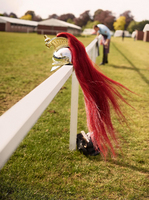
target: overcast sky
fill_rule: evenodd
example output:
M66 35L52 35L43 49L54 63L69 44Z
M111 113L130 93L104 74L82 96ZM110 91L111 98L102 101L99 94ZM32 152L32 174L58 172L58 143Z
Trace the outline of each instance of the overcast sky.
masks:
M43 19L47 18L49 15L54 14L60 15L62 14L71 13L75 15L75 17L79 17L80 14L89 9L92 16L97 9L109 10L117 17L125 11L130 10L136 21L149 20L149 0L0 0L0 13L5 13L10 14L10 11L14 13L19 17L23 16L28 10L32 10L34 11L36 15L40 15Z

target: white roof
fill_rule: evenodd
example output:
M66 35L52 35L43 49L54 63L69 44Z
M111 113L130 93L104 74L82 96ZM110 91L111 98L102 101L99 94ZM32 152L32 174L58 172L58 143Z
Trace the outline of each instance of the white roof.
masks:
M0 23L6 23L6 21L0 18Z
M68 27L78 29L82 30L80 29L82 28L78 26L64 21L52 18L47 20L45 20L37 23L40 25L55 26Z
M146 24L144 27L143 32L149 31L149 24Z
M0 22L4 23L8 22L18 24L26 25L33 26L37 26L38 24L38 22L27 20L20 19L8 17L0 16Z

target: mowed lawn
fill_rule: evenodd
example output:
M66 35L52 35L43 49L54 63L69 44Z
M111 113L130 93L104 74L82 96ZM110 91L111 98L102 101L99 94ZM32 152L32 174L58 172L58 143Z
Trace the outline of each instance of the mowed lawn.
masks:
M113 114L112 116L114 125L119 134L119 140L121 145L121 149L117 151L117 157L114 159L109 155L105 161L101 155L86 157L78 151L69 151L70 102L71 94L71 77L65 84L48 107L6 164L0 172L0 199L8 199L12 200L19 199L34 199L65 200L70 199L74 200L111 199L139 199L149 199L149 94L149 44L142 41L135 41L131 38L125 38L123 42L121 38L113 38L112 36L108 64L104 66L97 66L101 71L109 77L121 83L137 94L137 95L128 92L129 96L125 96L127 100L135 109L122 105L128 119L128 126L120 124ZM0 114L2 114L19 100L53 73L50 72L52 64L52 59L53 49L47 49L44 44L44 40L43 35L31 34L5 33L0 31ZM80 88L79 95L78 133L82 130L87 132L86 119L83 96ZM77 37L86 47L95 37L94 35L89 37ZM97 65L102 61L102 45L100 48L100 55L97 59Z

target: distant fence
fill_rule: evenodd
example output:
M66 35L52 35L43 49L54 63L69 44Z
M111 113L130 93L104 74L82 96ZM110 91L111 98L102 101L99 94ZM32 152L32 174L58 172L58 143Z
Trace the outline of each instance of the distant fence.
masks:
M76 78L74 70L72 65L64 65L47 79L33 90L27 95L17 103L13 106L0 117L0 169L1 169L16 149L26 135L33 126L37 121L43 112L47 107L61 88L71 75L72 75L71 103L70 135L69 148L71 150L77 149L76 148L77 123L78 103L78 82ZM98 39L94 39L86 48L86 50L93 62L96 62L96 58L98 55L98 51L99 49L97 44L99 44L100 36Z

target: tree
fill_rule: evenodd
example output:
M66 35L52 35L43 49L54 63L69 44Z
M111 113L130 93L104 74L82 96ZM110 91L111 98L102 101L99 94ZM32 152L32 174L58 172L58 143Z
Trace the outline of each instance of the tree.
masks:
M54 18L55 19L59 18L58 17L58 15L56 14L51 14L53 15L49 15L48 19Z
M39 21L37 22L42 21L42 19L39 15L35 15L32 19L34 21Z
M68 14L64 14L58 17L59 20L66 21L66 23L68 19L69 19L73 20L75 17L73 14L69 13Z
M131 21L128 26L127 29L130 33L131 33L137 29L138 22L134 21Z
M69 23L74 24L74 21L73 20L69 18L67 21Z
M94 25L99 24L101 23L98 21L88 21L85 27L82 28L84 29L89 28L93 28Z
M142 21L137 23L136 29L140 31L143 31L145 25L148 24L149 24L149 20L144 20Z
M9 15L5 12L4 11L3 16L9 17Z
M82 27L83 25L83 23L81 19L79 18L74 18L74 20L73 20L75 25Z
M16 14L11 12L9 16L10 17L14 18L18 18Z
M110 30L114 30L113 24L115 20L115 17L113 16L108 16L110 17L106 17L105 21L104 19L104 23Z
M95 11L94 14L93 18L95 22L97 20L98 21L97 17L98 19L98 17L101 13L102 12L104 11L101 9L99 9Z
M127 11L126 11L119 16L123 16L127 19L125 19L126 22L125 27L126 30L130 22L134 20L134 17L132 15L130 10L129 10Z
M23 16L19 19L28 20L32 20L32 16L29 14Z
M34 11L29 10L29 11L26 12L25 15L20 18L21 19L27 20L38 21L42 21L42 18L38 15L36 15Z
M133 21L132 20L127 28L127 30L131 33L136 30L141 31L143 31L145 25L148 24L149 24L149 20L144 20L140 22Z
M113 30L113 24L115 20L115 16L113 16L112 12L107 10L105 11L104 11L100 9L99 8L96 12L95 10L94 17L93 16L95 22L96 20L105 25L111 30Z
M115 21L113 25L115 30L124 30L125 28L126 20L125 22L125 17L124 16L120 16L116 21L116 23Z
M32 16L32 20L35 16L35 12L30 10L26 12L25 15L31 15Z
M91 20L91 17L89 13L91 11L88 10L84 12L78 17L80 18L74 18L74 23L77 25L82 27L86 25L89 20Z

